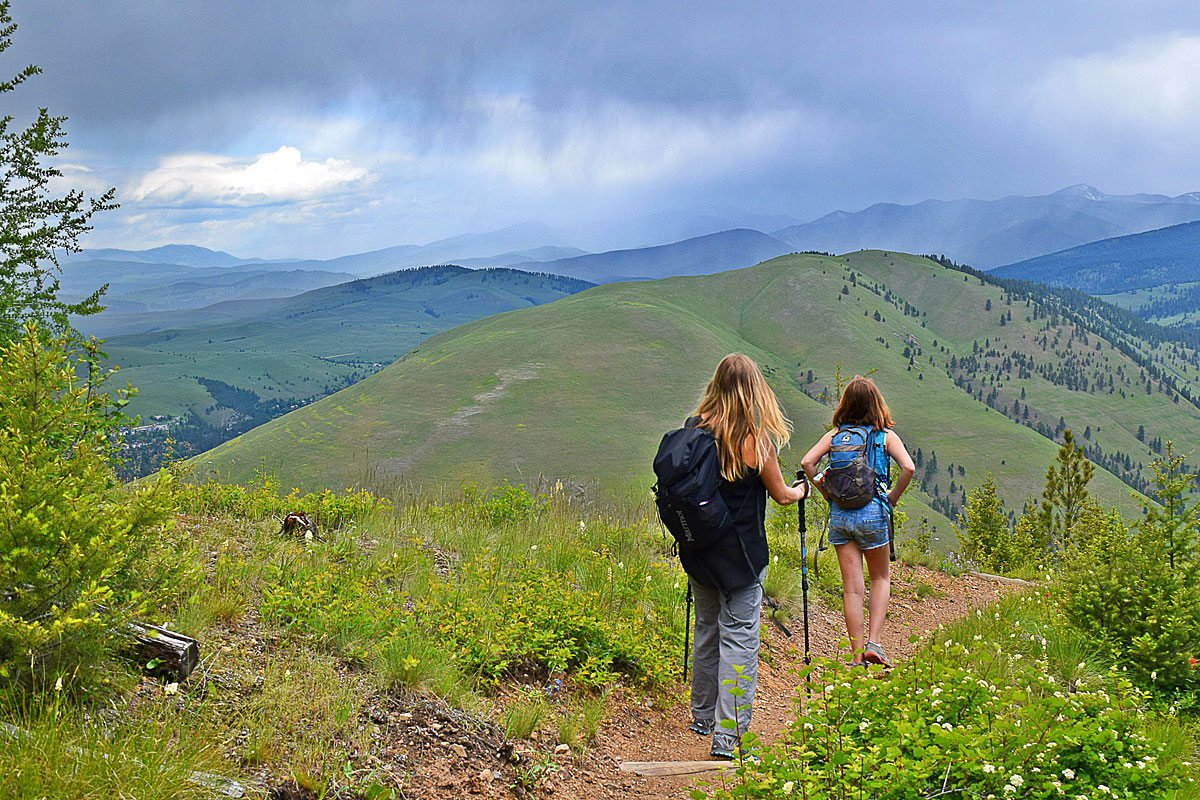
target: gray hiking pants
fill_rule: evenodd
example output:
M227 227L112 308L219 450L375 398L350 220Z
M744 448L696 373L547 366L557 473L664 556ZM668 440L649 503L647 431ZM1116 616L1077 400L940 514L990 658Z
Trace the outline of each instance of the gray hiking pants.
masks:
M713 740L713 748L733 750L737 743L737 731L746 732L749 727L756 684L760 635L759 631L762 591L760 574L758 582L735 592L728 597L722 592L691 582L695 603L695 616L691 709L693 718L696 722L717 724ZM735 679L734 664L743 667L739 686L746 691L743 697L736 699L722 681ZM735 720L735 706L744 706L736 714L737 730L726 729L720 725L720 720Z

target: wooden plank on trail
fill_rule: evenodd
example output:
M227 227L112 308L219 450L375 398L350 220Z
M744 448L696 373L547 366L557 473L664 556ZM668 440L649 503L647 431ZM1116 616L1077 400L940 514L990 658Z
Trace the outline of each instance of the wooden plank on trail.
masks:
M640 762L622 762L619 767L620 771L630 772L647 777L670 776L695 774L737 767L737 761L712 761L674 761Z
M985 573L976 571L968 573L975 577L981 578L1007 584L1032 586L1037 584L1031 581Z

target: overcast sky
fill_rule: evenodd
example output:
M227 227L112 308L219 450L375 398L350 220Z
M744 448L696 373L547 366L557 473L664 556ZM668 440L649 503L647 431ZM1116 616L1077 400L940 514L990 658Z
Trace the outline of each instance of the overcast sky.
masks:
M1200 189L1200 5L1190 2L1008 0L1003 3L923 2L549 2L166 0L13 0L14 45L0 57L5 74L36 62L45 73L0 99L0 110L25 119L38 105L69 118L66 169L72 186L117 187L122 209L100 218L86 246L146 247L173 242L196 243L246 256L332 256L537 220L557 227L669 210L739 210L811 219L837 209L858 210L873 203L1042 194L1081 182L1111 193L1155 192L1173 195Z

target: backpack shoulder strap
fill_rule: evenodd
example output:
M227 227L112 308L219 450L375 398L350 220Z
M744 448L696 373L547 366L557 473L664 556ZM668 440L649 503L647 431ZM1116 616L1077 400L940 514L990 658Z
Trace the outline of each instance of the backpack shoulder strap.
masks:
M886 439L888 431L884 429L872 431L873 446L874 452L874 467L881 482L886 486L889 481L889 457L886 451Z

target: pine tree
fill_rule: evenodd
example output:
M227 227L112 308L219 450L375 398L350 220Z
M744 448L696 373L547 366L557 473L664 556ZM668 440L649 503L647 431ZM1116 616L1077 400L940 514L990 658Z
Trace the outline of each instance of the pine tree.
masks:
M1008 518L1004 513L1004 507L996 493L996 481L990 474L979 487L972 489L965 502L964 509L959 517L959 526L962 530L961 540L963 552L982 570L990 572L1002 572L1012 568L1020 560L1014 550L1014 542L1008 531Z
M1187 495L1196 484L1196 475L1183 469L1185 456L1175 454L1173 442L1168 440L1165 446L1166 453L1163 459L1151 463L1152 481L1155 487L1154 495L1160 505L1148 504L1141 523L1143 533L1149 532L1163 544L1171 570L1178 564L1195 562L1200 554L1200 502L1187 503Z
M1038 513L1038 521L1044 532L1044 538L1050 551L1062 552L1069 546L1073 529L1090 497L1087 491L1087 485L1094 473L1094 466L1075 445L1071 430L1067 427L1063 432L1064 443L1059 449L1055 463L1047 467L1046 482Z

